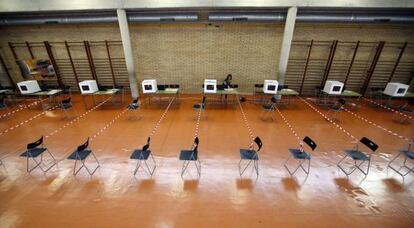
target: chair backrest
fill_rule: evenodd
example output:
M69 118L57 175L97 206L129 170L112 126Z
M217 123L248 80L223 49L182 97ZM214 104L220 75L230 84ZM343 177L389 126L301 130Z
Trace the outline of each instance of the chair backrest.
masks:
M5 97L0 97L0 104L4 104L5 102Z
M277 98L274 96L271 97L271 102L274 103L278 102L277 101Z
M193 148L193 152L198 152L199 139L197 136L194 140Z
M33 149L37 147L43 143L43 136L41 136L41 138L34 142L27 144L27 149L30 150L28 149Z
M170 83L169 88L179 88L180 87L179 84L171 84Z
M64 99L62 100L62 104L69 104L71 101L71 97L70 97L66 99Z
M360 142L366 146L373 152L374 152L378 149L378 145L374 143L374 142L369 139L365 137L361 138Z
M89 143L89 136L87 140L87 141L81 145L80 144L77 148L77 151L82 151L86 149L88 147Z
M262 147L263 144L262 143L261 139L257 136L254 140L254 141L257 145L258 146L258 150L256 151L260 151Z
M238 84L233 84L228 87L232 88L238 88L239 87Z
M203 96L202 101L203 106L204 105L206 101L206 96Z
M147 151L149 149L150 145L151 138L149 136L147 139L147 143L142 147L142 151Z
M345 105L346 101L343 99L341 98L338 100L338 104L339 102L342 106Z
M133 104L137 104L138 102L138 98L134 99L132 102Z
M306 136L305 138L304 136L303 142L305 142L312 150L313 151L316 149L317 145L310 137Z
M264 84L254 84L254 87L257 88L263 88L264 86Z

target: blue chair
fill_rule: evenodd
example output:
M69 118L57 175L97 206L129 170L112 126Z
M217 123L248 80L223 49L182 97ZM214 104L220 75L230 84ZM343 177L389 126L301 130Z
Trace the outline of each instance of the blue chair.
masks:
M414 159L414 151L410 149L412 148L411 147L414 142L412 141L411 140L407 149L403 149L399 151L401 152L393 159L389 162L388 167L392 169L404 178L405 176L411 172L414 172L414 167L411 168L406 165L407 161L409 158L412 162ZM401 156L401 154L404 158L403 164L398 168L398 169L392 166L392 164L397 158ZM404 173L399 170L402 168L406 168L408 171Z
M76 150L67 158L70 160L75 160L74 168L73 169L73 175L77 175L80 170L84 167L86 168L87 172L91 175L93 175L95 172L100 166L100 164L94 153L93 154L92 150L88 149L89 143L89 137L86 142L83 144L78 146ZM94 158L97 164L96 168L92 171L86 166L85 162L91 153ZM79 160L82 164L80 168L76 170L77 163Z
M357 143L355 149L347 150L345 150L345 156L338 162L337 166L348 176L358 169L359 170L366 176L368 175L371 161L371 155L378 149L378 145L373 142L369 139L365 137L362 137L360 141L361 143L371 150L371 152L367 153L362 152L364 151L359 150L359 143ZM354 167L348 170L350 171L346 171L341 165L341 164L347 157L351 158L354 162ZM366 162L368 162L367 167L366 169L361 169L362 165Z
M64 111L66 118L70 118L68 111L69 110L73 107L71 100L71 97L64 99L60 102L60 108Z
M285 161L284 165L286 169L291 176L293 176L300 167L307 175L308 175L310 171L311 152L305 152L302 147L302 142L301 144L301 148L299 149L289 149L290 155L286 161ZM317 145L310 137L306 136L302 141L308 145L310 148L312 152L316 149ZM298 165L297 165L293 171L293 173L288 167L287 165L288 161L292 158L293 158L299 161ZM307 166L306 168L302 165L307 161Z
M345 100L341 98L331 107L328 110L327 116L331 119L340 121L340 115L345 106L346 102Z
M410 115L411 117L414 113L414 109L412 109L409 107L409 103L408 102L406 103L400 107L399 108L398 110L400 113L394 112L393 116L392 117L393 120L398 121L401 123L403 123L407 121ZM401 113L404 114L404 115L399 114Z
M139 103L137 102L139 101L138 98L136 99L134 99L131 104L128 105L127 108L129 110L133 113L136 119L140 119L143 117L139 115L138 116L138 111L140 107Z
M43 140L43 135L40 139L34 142L27 144L27 150L19 156L26 157L27 165L27 172L29 173L38 167L45 173L58 163L57 162L53 155L48 149L48 148L44 147ZM47 152L50 156L51 157L53 162L48 166L45 164L43 156L44 152ZM30 160L34 160L35 166L31 168L30 168ZM37 159L40 155L40 161L37 160L36 157ZM46 165L46 168L43 168L42 165Z
M184 174L187 169L189 164L193 161L197 170L198 176L199 178L201 175L201 164L198 158L198 154L199 138L197 137L195 137L192 147L190 150L181 150L179 157L179 160L183 161L183 164L181 172L181 176L182 178Z
M9 108L5 102L5 97L0 97L0 110L8 110Z
M130 157L130 159L138 160L136 167L134 171L134 176L137 173L141 165L141 162L144 161L151 178L156 168L156 163L151 152L151 150L149 150L150 144L150 137L148 137L147 142L143 147L142 149L138 149L134 150ZM148 164L147 161L150 156L153 162L153 168L151 169Z
M240 160L238 165L239 171L240 176L244 175L243 174L249 166L253 163L254 170L255 170L257 175L259 175L259 163L258 165L259 158L258 153L261 149L263 145L261 139L258 137L256 137L250 147L251 148L245 149L240 149ZM243 159L247 161L247 165L246 163L242 169L242 163ZM257 152L254 147L254 143L255 143L257 147Z
M268 103L262 105L262 108L261 119L264 120L268 119L269 115L271 118L273 122L274 118L274 114L273 116L277 104L280 99L280 95L274 95L276 96L272 96L272 97Z

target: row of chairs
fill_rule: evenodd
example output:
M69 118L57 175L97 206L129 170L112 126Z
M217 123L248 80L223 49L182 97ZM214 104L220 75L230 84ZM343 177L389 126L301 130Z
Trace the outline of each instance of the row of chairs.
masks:
M358 170L367 176L370 168L372 154L378 149L379 146L364 136L359 142L368 148L371 152L365 152L359 148L359 143L356 144L355 148L349 150L345 150L345 156L336 164L347 176L351 175L354 171ZM25 152L20 155L27 158L27 172L31 172L38 167L44 172L46 172L56 165L57 161L53 155L43 144L43 135L40 139L28 144ZM312 152L316 150L317 145L310 137L306 136L298 148L289 149L290 155L285 162L284 166L290 175L293 175L301 168L307 176L310 172L311 151L305 152L303 143L307 145ZM70 160L75 160L73 171L73 175L77 175L82 168L85 168L90 175L93 175L100 166L98 159L89 147L89 137L86 142L80 145L66 158ZM259 137L255 137L253 145L247 149L240 149L240 160L238 164L239 172L241 177L251 164L255 172L259 176L259 152L263 145L262 141ZM134 171L135 176L143 162L150 176L154 174L156 167L156 162L150 149L151 138L149 137L145 145L140 149L134 150L129 159L139 160L138 161ZM412 142L409 147L400 151L398 155L388 163L388 167L403 177L414 171L414 167L408 167L407 160L414 160L414 151L411 150ZM199 138L195 137L193 144L189 150L182 150L179 155L179 160L183 161L181 176L184 175L190 163L193 162L196 168L199 177L201 174L201 165L198 155ZM86 164L86 159L91 155L97 164L94 169L90 169ZM344 167L343 162L348 158L352 159L355 164L350 168ZM404 157L403 163L398 169L393 165L400 156ZM292 159L298 160L297 164L292 168L288 168L288 162ZM44 154L49 155L51 162L46 163ZM77 162L81 162L81 166L77 168ZM409 170L402 173L401 168ZM152 164L146 162L150 159ZM364 169L363 164L367 164ZM30 161L35 164L32 166ZM257 149L253 146L256 145ZM0 164L3 164L1 160Z

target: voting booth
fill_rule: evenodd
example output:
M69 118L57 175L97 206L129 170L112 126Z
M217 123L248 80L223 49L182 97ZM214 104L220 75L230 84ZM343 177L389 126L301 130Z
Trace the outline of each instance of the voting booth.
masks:
M22 95L23 94L29 94L41 91L41 89L37 81L35 80L27 80L29 81L25 81L17 83L17 85Z
M209 79L205 79L204 84L204 93L216 93L217 91L217 80Z
M339 95L342 93L343 88L344 84L342 82L330 80L327 80L323 89L324 92L328 94Z
M155 93L157 90L157 81L154 79L149 79L147 80L143 80L142 83L142 89L143 93Z
M81 94L91 94L96 92L99 91L97 84L98 83L94 80L86 80L79 83L79 87L81 91Z
M264 83L263 92L267 94L277 94L278 88L278 81L276 80L265 80Z
M400 83L388 83L384 91L384 94L395 97L400 97L405 96L406 92L408 91L409 85L404 84Z

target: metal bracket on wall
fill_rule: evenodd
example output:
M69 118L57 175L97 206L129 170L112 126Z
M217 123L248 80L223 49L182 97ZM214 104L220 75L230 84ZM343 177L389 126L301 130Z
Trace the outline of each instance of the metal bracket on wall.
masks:
M385 41L380 41L377 46L375 54L370 66L367 72L364 83L361 90L361 94L365 94L367 89L370 82L375 69L385 44Z
M321 87L325 84L327 79L332 65L333 60L336 50L338 42L338 40L333 40L330 50L326 66L325 68L323 77L320 85Z
M302 95L303 88L306 75L309 62L314 41L312 40L311 40L308 50L307 57L305 65L303 74L300 88L299 94Z

